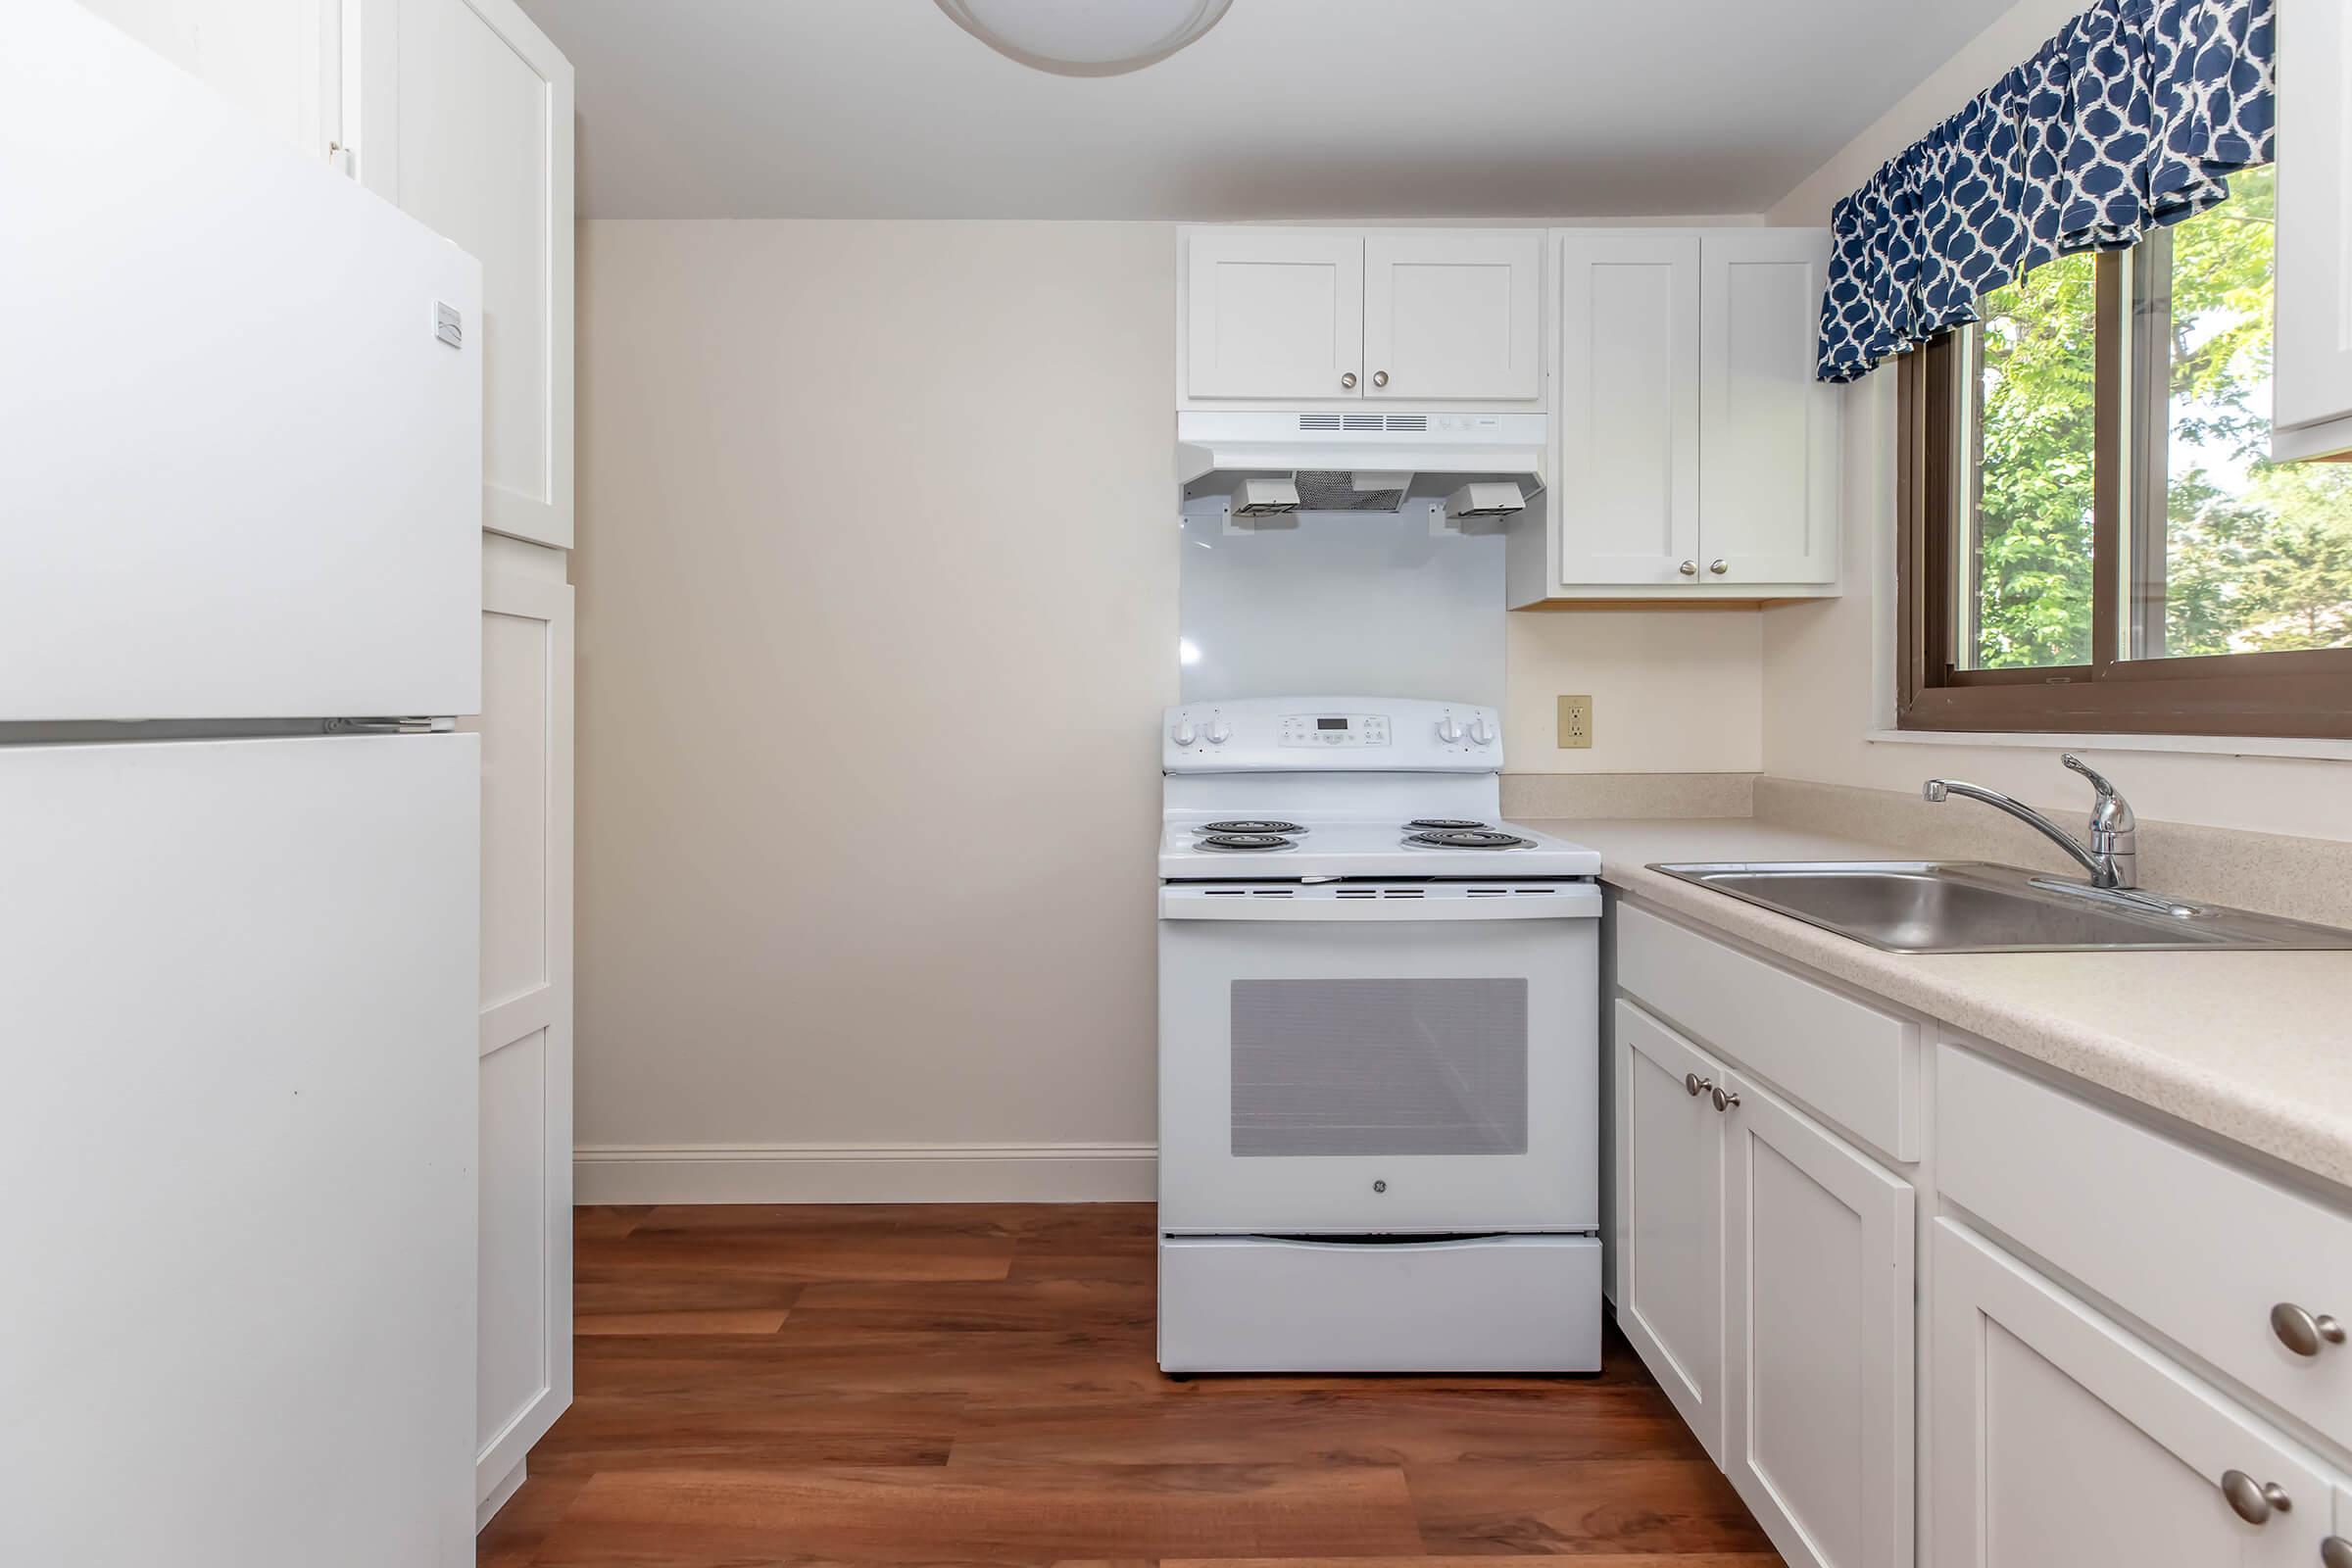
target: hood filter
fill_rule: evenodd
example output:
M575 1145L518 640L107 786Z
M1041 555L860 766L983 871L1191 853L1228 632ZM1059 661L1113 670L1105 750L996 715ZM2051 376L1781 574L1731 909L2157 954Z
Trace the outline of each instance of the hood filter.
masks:
M1301 470L1295 474L1298 510L1306 512L1396 513L1402 501L1410 475L1389 473L1358 473L1346 470Z

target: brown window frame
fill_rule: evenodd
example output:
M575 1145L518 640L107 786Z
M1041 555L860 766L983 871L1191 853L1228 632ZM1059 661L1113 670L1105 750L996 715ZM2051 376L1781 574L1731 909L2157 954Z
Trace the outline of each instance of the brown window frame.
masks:
M2088 664L2004 669L1964 669L1955 664L1953 570L1960 449L1961 329L1948 330L1898 361L1897 487L1898 552L1897 728L1909 730L1976 732L2062 732L2309 739L2352 738L2352 648L2140 659L2122 657L2129 632L2121 589L2124 523L2131 485L2126 429L2131 418L2125 300L2137 251L2103 253L2097 259L2093 500L2092 656Z

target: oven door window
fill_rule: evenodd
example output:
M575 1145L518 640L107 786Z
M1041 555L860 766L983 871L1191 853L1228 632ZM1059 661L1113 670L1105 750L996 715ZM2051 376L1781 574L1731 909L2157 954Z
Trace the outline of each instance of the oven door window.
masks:
M1231 986L1231 1152L1236 1156L1433 1155L1514 1155L1528 1152L1528 982L1519 978L1337 979L1236 979Z

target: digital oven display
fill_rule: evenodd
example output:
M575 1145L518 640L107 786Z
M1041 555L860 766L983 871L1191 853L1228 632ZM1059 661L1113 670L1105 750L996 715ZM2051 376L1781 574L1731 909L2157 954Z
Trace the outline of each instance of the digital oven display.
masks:
M1316 724L1318 731L1346 731L1348 726L1348 720L1345 717L1317 717Z

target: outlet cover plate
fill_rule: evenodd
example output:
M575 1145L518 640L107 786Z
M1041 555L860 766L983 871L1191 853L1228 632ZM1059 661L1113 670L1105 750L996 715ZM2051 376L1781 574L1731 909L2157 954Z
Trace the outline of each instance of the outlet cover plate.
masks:
M1557 700L1557 745L1559 749L1590 749L1592 744L1592 698L1588 695L1560 695Z

